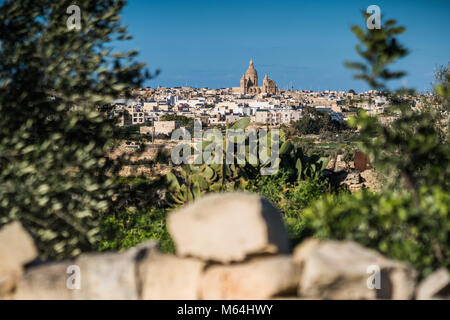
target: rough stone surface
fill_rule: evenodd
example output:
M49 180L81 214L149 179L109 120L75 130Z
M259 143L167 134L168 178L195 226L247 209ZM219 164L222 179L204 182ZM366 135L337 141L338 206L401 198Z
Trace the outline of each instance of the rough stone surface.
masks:
M267 200L257 195L242 193L209 194L196 202L169 215L168 222L168 228L175 242L178 255L196 257L202 259L227 263L235 261L243 261L248 255L267 253L287 253L289 249L287 234L280 213Z
M377 173L376 173L375 169L369 169L362 172L361 171L361 176L364 181L364 187L368 188L370 191L375 192L379 192L382 188L382 184L377 177Z
M299 269L293 262L291 256L284 255L279 256L255 258L245 263L228 265L214 265L206 270L202 280L201 297L204 299L268 299L276 296L294 294L298 284L299 276Z
M141 285L141 298L145 300L165 299L176 300L191 300L199 298L199 289L201 276L205 263L191 258L182 258L153 251L145 257L139 266L139 277Z
M101 300L106 299L115 300L122 299L131 300L138 299L137 265L145 251L149 251L156 250L157 246L156 242L151 241L138 247L130 249L122 253L85 254L79 257L74 263L80 267L81 275L81 288L73 293L75 299L88 299Z
M33 260L37 257L37 251L32 239L28 232L25 230L19 222L13 222L3 227L0 231L0 297L12 291L23 272L23 265Z
M67 273L67 268L74 263L68 262L64 262L60 263L53 263L31 268L29 271L25 272L23 277L19 282L13 299L22 300L71 300L73 291L67 288L67 280L69 276Z
M178 256L161 253L155 241L150 241L120 253L96 253L84 254L73 261L39 264L35 261L31 262L37 255L32 239L19 223L13 223L0 230L0 299L59 299L70 300L121 299L125 300L140 299L278 299L282 298L297 299L412 299L414 295L418 299L450 299L450 277L448 269L441 269L432 274L416 287L416 271L402 263L388 259L375 251L363 247L351 241L343 241L308 239L295 248L293 255L288 255L288 240L280 214L269 202L256 195L231 193L211 195L170 215L169 228L178 247ZM80 288L70 288L71 280L77 277L67 267L79 266ZM369 288L374 279L374 266L380 269L381 289Z
M367 249L351 241L335 241L313 242L309 241L294 250L294 259L302 268L299 290L299 296L330 299L411 299L414 293L415 281L417 274L415 270L401 263L387 259L373 250ZM368 289L368 283L374 283L370 280L374 272L367 268L374 265L379 267L381 289Z
M308 257L313 250L317 249L321 242L319 239L313 238L310 238L306 239L294 249L293 256L293 262L297 265L301 267L303 267L305 263L306 258Z
M416 295L416 299L422 300L441 299L450 299L450 274L448 270L443 268L437 270L430 275L420 283L417 289Z
M363 181L362 180L361 176L359 172L349 172L345 180L344 179L344 183L349 184L347 185L359 184Z

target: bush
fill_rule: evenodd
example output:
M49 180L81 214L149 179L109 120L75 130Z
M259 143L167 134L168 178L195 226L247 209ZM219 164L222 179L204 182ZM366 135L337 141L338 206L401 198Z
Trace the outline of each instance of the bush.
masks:
M295 145L300 147L305 155L310 156L314 154L318 154L319 151L320 153L320 148L316 146L313 139L307 138L294 137L292 140Z
M323 111L319 111L313 107L305 107L302 118L299 120L293 123L294 132L298 135L319 134L327 136L334 135L339 132L343 132L349 129L345 122L338 121L336 120L332 120L331 115Z
M450 195L437 187L432 189L423 188L420 192L420 205L416 207L409 193L392 192L388 191L376 194L364 190L354 194L348 194L336 196L328 195L313 204L303 211L302 220L303 227L302 237L311 236L328 239L351 239L363 245L377 250L389 257L410 263L420 271L423 277L440 267L450 267L450 240L449 236L450 224L448 213L450 209Z
M398 71L394 72L388 69L389 65L409 52L396 41L395 36L406 30L402 27L395 27L395 20L388 20L382 28L364 31L356 25L352 29L364 47L357 45L357 51L366 63L353 62L346 65L359 71L355 78L364 80L374 89L382 90L389 101L391 110L395 111L396 119L388 125L381 124L376 117L371 117L364 112L360 113L358 117L352 118L349 124L360 129L363 151L370 156L372 164L376 167L378 173L384 173L388 182L380 193L374 194L364 190L355 194L328 195L305 209L300 220L304 228L300 237L313 236L321 238L351 239L363 245L376 249L390 257L408 262L419 270L424 277L439 267L449 267L450 259L449 235L450 221L448 214L450 205L449 186L450 151L448 141L448 128L440 125L444 115L439 107L417 111L406 96L415 92L404 89L392 93L387 90L386 80L401 78L405 73ZM442 87L448 87L448 83L441 82Z
M354 157L355 153L357 150L356 148L348 146L345 146L343 152L343 156L342 160L346 163L348 164L354 161Z

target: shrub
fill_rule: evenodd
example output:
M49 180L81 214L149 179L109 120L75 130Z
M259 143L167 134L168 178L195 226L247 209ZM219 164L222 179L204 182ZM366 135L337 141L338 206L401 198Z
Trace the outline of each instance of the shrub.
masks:
M392 93L388 90L385 81L402 77L404 73L398 71L394 72L388 69L389 65L408 53L396 40L395 36L404 32L404 27L395 27L395 20L388 20L381 29L367 30L354 26L352 30L365 48L358 45L357 50L366 63L347 63L347 66L360 71L354 78L363 79L374 89L383 90L396 117L388 126L380 123L376 117L370 117L363 111L349 123L353 126L358 126L360 130L363 150L371 157L371 161L378 171L391 178L380 193L374 194L364 190L355 194L328 195L304 210L301 220L304 227L301 237L314 236L322 238L351 239L363 245L376 249L390 257L408 262L414 266L425 276L439 267L449 267L450 259L449 233L450 221L448 214L450 205L449 186L450 150L444 126L440 126L443 115L440 108L417 110L407 95L415 92L404 89ZM448 83L441 81L442 93Z
M450 209L450 194L437 187L430 189L422 188L420 192L420 205L416 207L409 193L385 191L377 195L365 190L354 194L328 195L316 202L303 211L302 220L303 225L302 236L314 236L319 238L346 239L351 239L365 246L376 249L387 256L396 259L407 262L415 267L425 276L438 267L450 267L450 240L449 236L450 224L448 213Z

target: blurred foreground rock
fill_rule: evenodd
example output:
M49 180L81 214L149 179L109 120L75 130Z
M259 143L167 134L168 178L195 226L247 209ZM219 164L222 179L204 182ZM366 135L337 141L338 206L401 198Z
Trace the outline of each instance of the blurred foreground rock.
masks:
M430 275L420 283L417 289L416 298L420 300L443 299L450 299L450 274L447 269L441 268Z
M175 242L178 254L182 256L190 256L202 259L226 263L243 260L250 255L268 253L272 254L281 253L288 253L289 247L287 234L280 213L270 202L259 196L246 193L228 193L224 194L210 194L188 206L170 214L168 220L168 228Z
M329 299L411 299L414 293L417 274L415 270L399 262L387 259L375 251L367 249L352 241L320 241L311 239L301 244L294 250L294 260L302 267L299 289L299 295L305 297ZM370 276L379 273L379 288L376 288L375 278Z
M68 279L67 268L74 263L70 262L62 262L60 263L52 263L39 266L30 269L18 283L14 298L20 300L71 300L73 291L67 288L67 281Z
M181 258L171 255L165 254L158 252L150 252L140 264L138 272L141 283L141 294L142 299L151 300L163 299L176 300L193 300L199 298L200 283L204 266L204 262L190 258Z
M201 292L201 297L205 299L268 299L277 296L295 294L299 278L299 270L292 261L292 257L288 255L281 255L279 256L256 258L244 263L228 265L214 265L207 269L203 278Z
M161 253L155 241L146 242L136 247L117 253L84 253L75 260L30 266L23 272L24 265L36 258L37 252L28 233L17 222L0 229L0 297L18 299L209 299L280 299L284 298L317 299L413 299L449 299L449 275L447 269L438 270L416 286L417 271L405 264L388 259L375 251L363 247L351 241L342 241L307 239L295 248L293 254L289 253L287 235L279 212L265 199L257 195L236 193L210 195L169 215L169 228L177 247L177 255Z
M17 222L13 222L3 227L0 231L0 298L1 298L9 294L14 288L21 277L23 272L23 265L35 259L38 254L35 246L31 237L25 229Z
M73 290L73 298L82 300L89 299L104 300L102 299L117 300L134 300L138 298L137 290L136 271L137 266L136 259L138 251L133 249L120 253L90 254L82 255L73 263L80 268L81 278L80 289Z

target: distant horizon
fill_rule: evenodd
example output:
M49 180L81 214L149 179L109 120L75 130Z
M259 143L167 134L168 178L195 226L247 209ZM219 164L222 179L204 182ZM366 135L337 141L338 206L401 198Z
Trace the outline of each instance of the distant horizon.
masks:
M352 89L358 92L371 90L364 82L352 79L353 71L344 68L344 61L361 61L354 49L357 40L350 30L351 25L365 25L360 12L372 4L380 6L383 19L396 19L398 24L408 29L398 39L411 53L392 67L407 73L402 81L393 81L390 88L411 87L423 93L430 90L435 67L446 64L450 61L450 44L448 40L450 1L431 0L427 1L361 1L351 0L340 3L325 0L311 1L300 1L282 0L275 3L267 0L238 2L233 0L212 2L203 0L188 2L173 0L163 2L136 0L131 0L124 9L122 20L128 27L133 39L117 46L122 50L139 49L138 59L146 64L150 71L161 70L161 74L143 85L149 87L183 87L219 89L239 86L240 78L247 68L249 60L253 59L259 78L259 86L265 74L275 81L279 89L323 91L348 91Z

